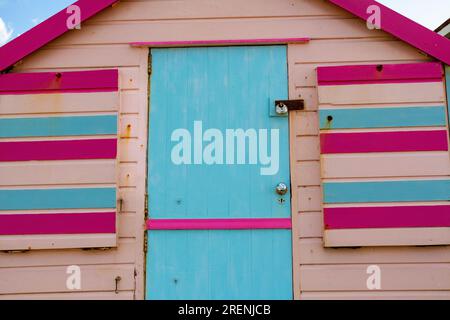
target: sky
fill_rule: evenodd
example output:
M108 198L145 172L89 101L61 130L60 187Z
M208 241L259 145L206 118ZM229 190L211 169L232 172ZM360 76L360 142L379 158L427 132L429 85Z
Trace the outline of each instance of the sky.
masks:
M11 40L61 10L76 1L74 0L0 0L0 46ZM435 29L450 17L450 0L377 0L381 3L408 17L432 30Z

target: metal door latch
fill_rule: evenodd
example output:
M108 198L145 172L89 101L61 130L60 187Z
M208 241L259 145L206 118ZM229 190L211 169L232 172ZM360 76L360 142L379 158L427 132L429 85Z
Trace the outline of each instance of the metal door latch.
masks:
M276 100L275 103L275 110L278 115L283 115L288 113L288 111L300 110L304 110L304 100Z

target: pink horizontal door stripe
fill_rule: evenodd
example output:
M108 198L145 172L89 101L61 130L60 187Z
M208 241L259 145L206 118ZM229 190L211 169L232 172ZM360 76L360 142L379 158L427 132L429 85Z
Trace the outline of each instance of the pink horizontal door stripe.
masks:
M88 159L115 159L117 154L117 139L92 139L88 140L65 140L43 141L0 142L0 162L11 161L46 160L65 160Z
M147 229L150 230L228 230L251 229L291 229L292 223L290 218L254 218L250 219L244 218L238 219L153 219L147 220Z
M118 70L95 70L93 71L87 71L67 72L57 73L53 72L35 73L13 73L0 75L0 95L39 93L52 93L57 92L61 93L70 92L113 92L118 91Z
M324 208L324 220L326 229L346 229L369 228L386 228L431 227L450 227L450 205L440 205L436 206L416 206L370 207L354 207Z
M389 8L373 0L329 0L329 2L338 6L361 18L366 21L373 14L373 10L368 12L369 7L375 5L380 9L381 22L380 25L381 29L406 42L428 54L450 65L450 41L442 36L409 19Z
M66 213L44 214L24 214L0 215L0 235L26 235L49 234L75 234L98 233L116 233L116 225L115 212L103 212L101 213Z
M343 85L362 84L385 83L401 83L424 82L439 82L443 81L443 69L441 63L417 63L413 64L398 64L376 65L363 65L347 66L325 67L318 67L317 71L318 75L318 81L319 85Z
M386 132L341 133L322 133L320 136L321 154L344 153L384 152L430 151L448 151L447 130L437 130L435 131L408 131Z
M68 18L72 16L74 12L64 9L20 36L0 48L0 71L5 69L13 65L31 53L65 33L70 31L67 25ZM117 0L79 0L73 4L80 8L81 18L82 23L107 7L119 1ZM72 32L78 32L77 30Z
M267 39L246 39L212 40L202 40L180 41L141 42L134 42L130 44L133 46L156 47L170 47L193 46L212 46L231 45L254 44L278 44L301 43L306 43L311 40L308 38L271 38Z

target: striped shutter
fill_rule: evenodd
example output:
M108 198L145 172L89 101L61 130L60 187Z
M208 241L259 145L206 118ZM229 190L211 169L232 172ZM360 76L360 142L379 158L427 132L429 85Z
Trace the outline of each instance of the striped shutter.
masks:
M442 65L438 63L318 67L318 78L321 158L321 170L323 191L324 241L326 247L377 246L424 245L437 245L450 244L450 165L448 146L448 127L445 88Z
M94 71L51 73L21 73L0 75L0 250L112 247L116 246L116 212L118 109L119 102L117 69Z

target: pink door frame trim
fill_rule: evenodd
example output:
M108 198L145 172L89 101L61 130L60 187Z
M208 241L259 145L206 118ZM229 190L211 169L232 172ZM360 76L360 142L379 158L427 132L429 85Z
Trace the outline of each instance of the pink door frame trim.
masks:
M151 219L147 220L147 230L232 230L255 229L292 229L292 223L291 218L239 218L237 219Z
M211 46L226 46L249 45L266 45L302 43L308 43L310 40L310 38L269 38L267 39L238 39L216 40L200 40L178 41L168 41L146 42L134 42L130 43L131 46L136 47L151 47L155 48L172 47L188 47Z

